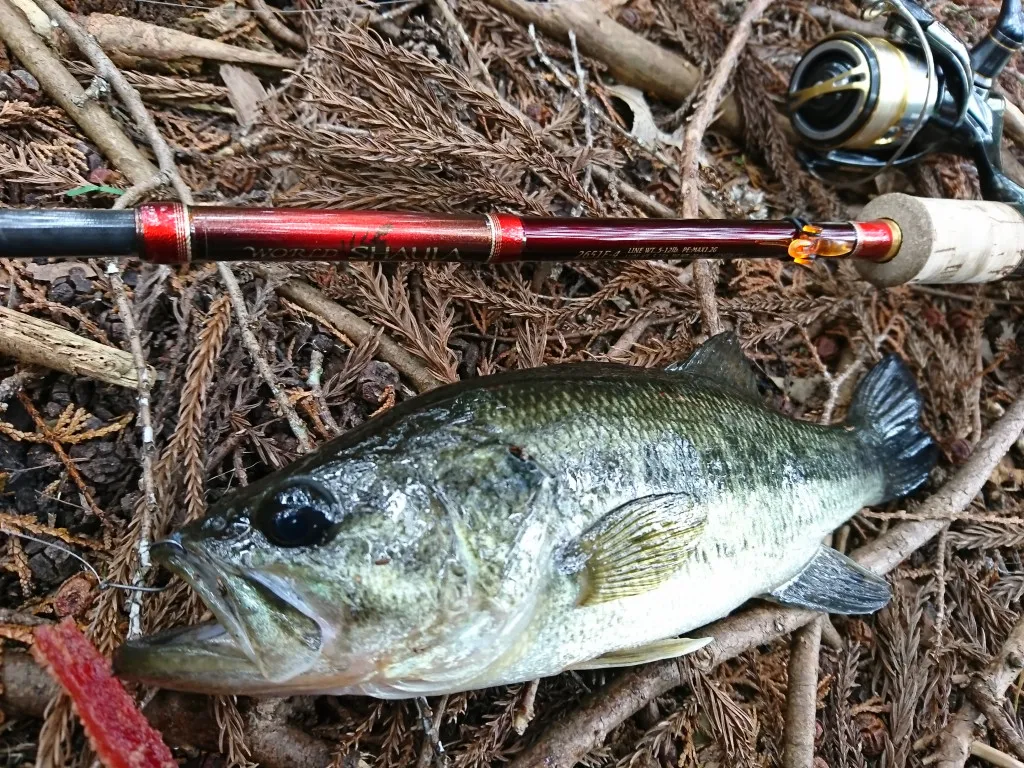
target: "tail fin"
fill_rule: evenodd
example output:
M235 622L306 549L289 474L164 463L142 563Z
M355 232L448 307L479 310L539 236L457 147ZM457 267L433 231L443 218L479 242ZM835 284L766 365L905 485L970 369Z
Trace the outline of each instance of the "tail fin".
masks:
M938 450L932 438L920 426L922 397L910 372L898 356L891 354L883 358L858 384L846 421L856 429L861 439L875 450L884 467L885 475L885 486L883 502L906 496L924 483L937 460Z

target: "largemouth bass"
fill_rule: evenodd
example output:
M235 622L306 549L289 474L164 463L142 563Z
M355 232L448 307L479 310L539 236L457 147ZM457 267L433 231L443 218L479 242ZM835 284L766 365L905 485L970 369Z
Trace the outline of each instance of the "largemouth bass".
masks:
M440 388L396 406L285 468L224 498L207 516L152 547L152 556L186 579L217 618L216 624L168 631L126 643L114 658L121 676L171 689L252 695L355 694L386 698L434 695L530 680L574 669L624 666L684 655L710 640L683 636L757 597L834 613L871 613L891 599L888 583L822 543L824 537L864 507L907 495L924 483L936 459L936 446L920 425L921 399L910 373L896 355L884 358L859 382L845 424L826 426L790 419L763 403L754 373L731 333L710 338L686 362L658 370L599 363L564 364L473 379Z

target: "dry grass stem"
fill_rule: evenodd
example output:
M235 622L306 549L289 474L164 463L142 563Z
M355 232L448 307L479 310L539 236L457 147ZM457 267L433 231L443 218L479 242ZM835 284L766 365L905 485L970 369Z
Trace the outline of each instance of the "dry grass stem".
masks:
M112 260L107 265L107 275L117 303L118 311L125 326L138 376L138 424L140 431L140 462L142 469L140 488L144 497L137 541L138 565L131 584L138 586L142 584L150 564L149 549L152 521L156 508L156 493L153 472L153 459L155 451L154 433L150 402L150 395L153 383L146 361L139 329L136 325L135 316L124 285L118 264ZM133 591L128 598L129 623L128 637L133 638L141 635L141 592Z
M434 0L436 6L447 23L458 36L466 50L467 55L477 73L492 91L497 92L497 88L487 68L466 31L452 9L448 0Z
M326 297L313 287L299 281L291 280L278 285L276 289L279 294L330 323L339 331L359 343L376 333L373 326ZM442 382L430 371L421 359L413 355L384 335L378 339L378 355L393 366L410 380L420 393L436 387Z
M722 99L729 81L750 36L754 22L762 17L772 0L753 0L745 8L732 34L724 54L717 64L707 84L704 95L684 134L684 150L680 171L682 180L680 190L682 217L692 219L698 217L700 188L699 179L699 157L704 135L711 123ZM723 330L715 300L715 289L717 266L701 259L693 262L694 283L699 294L706 333L716 335Z

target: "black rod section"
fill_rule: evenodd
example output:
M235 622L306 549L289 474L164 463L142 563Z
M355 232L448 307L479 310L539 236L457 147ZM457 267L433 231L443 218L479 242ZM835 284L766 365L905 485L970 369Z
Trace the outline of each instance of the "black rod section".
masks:
M131 210L40 210L0 209L0 257L16 258L129 256L136 253L137 247L135 212Z

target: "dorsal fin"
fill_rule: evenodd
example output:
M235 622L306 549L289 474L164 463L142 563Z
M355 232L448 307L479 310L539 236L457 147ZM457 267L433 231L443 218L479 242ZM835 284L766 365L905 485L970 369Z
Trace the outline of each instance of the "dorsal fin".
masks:
M698 375L716 381L721 385L748 397L760 400L757 378L740 345L738 337L730 330L711 337L702 344L684 361L668 365L665 370L671 372Z

